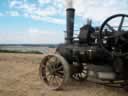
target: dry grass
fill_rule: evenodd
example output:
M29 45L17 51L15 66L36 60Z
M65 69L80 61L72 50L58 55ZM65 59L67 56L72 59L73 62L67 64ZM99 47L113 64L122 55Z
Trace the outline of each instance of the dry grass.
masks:
M71 87L69 87L62 91L55 91L47 90L44 85L41 81L38 74L38 70L39 64L43 55L31 54L23 54L5 53L0 53L0 96L128 96L128 93L124 92L122 89L118 89L105 87L101 85L97 85L92 83L85 82L87 83L76 83Z

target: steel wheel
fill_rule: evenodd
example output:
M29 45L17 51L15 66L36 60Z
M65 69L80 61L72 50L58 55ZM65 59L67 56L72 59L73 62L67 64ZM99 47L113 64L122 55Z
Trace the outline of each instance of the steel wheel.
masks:
M55 90L62 89L63 85L69 81L70 77L69 65L68 64L65 59L61 56L56 54L51 54L44 56L44 57L40 65L39 71L40 75L41 78L48 87L49 88Z
M86 62L85 64L84 62L82 65L83 67L80 72L76 72L72 74L72 78L75 80L80 81L85 81L83 80L87 79L88 72L87 74L88 71Z

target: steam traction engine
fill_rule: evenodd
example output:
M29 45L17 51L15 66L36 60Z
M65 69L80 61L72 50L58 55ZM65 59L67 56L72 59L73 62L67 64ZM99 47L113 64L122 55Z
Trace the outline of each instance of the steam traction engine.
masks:
M74 17L75 9L71 8L66 9L67 21L67 27L66 31L65 44L60 44L56 50L55 54L46 54L43 59L40 65L39 71L41 79L45 82L48 87L55 90L62 88L65 84L70 82L73 79L78 81L89 80L95 81L99 83L111 86L120 87L124 87L122 88L128 89L128 29L126 25L127 24L128 24L127 18L128 20L128 15L122 14L120 14L114 15L106 19L101 26L99 30L97 29L99 28L92 27L91 22L92 21L88 20L87 24L80 28L79 36L75 37L73 36L74 32ZM118 23L116 22L119 21Z

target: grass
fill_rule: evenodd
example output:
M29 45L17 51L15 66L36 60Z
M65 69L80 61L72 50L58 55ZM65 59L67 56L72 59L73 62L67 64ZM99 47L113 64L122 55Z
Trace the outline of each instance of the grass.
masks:
M42 52L36 51L23 51L11 50L0 50L0 53L23 53L27 54L31 53L36 54L44 54Z

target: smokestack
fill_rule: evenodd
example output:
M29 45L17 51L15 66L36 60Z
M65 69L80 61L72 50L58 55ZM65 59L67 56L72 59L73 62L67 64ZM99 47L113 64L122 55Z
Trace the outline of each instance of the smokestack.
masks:
M74 27L74 19L75 9L73 8L67 8L66 11L66 36L65 41L66 39L66 44L72 44L73 39Z

